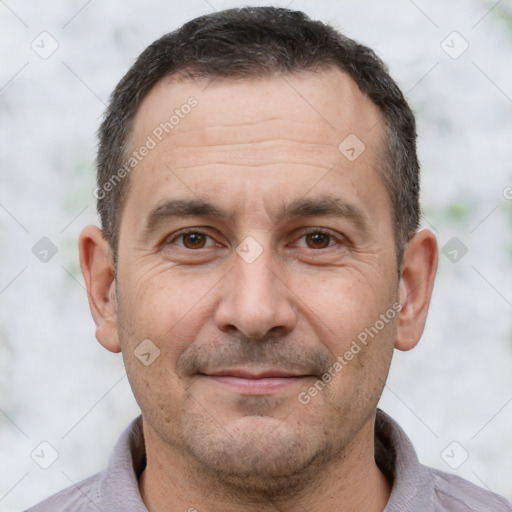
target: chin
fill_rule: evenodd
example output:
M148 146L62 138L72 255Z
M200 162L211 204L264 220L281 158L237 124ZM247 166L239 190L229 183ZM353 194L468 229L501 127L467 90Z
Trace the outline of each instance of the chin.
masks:
M332 458L333 448L325 438L323 444L315 440L314 432L299 425L291 425L287 421L263 416L247 416L224 426L217 423L201 424L197 423L193 426L189 426L186 442L187 450L194 460L198 470L244 494L253 493L278 498L280 494L288 496L291 490L298 492L309 484L320 467Z

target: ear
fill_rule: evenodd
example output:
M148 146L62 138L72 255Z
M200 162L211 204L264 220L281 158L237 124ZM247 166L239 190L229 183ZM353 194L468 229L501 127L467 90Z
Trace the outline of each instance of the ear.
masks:
M436 237L431 231L424 229L417 232L410 241L404 253L399 286L399 299L402 306L398 319L397 332L395 343L395 348L405 351L414 348L419 341L424 329L433 288L435 275L437 270L438 254Z
M79 244L80 266L86 285L90 309L96 325L96 338L106 349L112 352L121 352L121 347L118 334L117 311L117 303L115 291L115 275L112 256L109 244L102 236L102 232L97 226L88 226L80 233Z

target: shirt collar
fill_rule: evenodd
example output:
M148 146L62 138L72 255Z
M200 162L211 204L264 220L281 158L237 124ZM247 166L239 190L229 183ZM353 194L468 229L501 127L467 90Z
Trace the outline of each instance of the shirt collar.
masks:
M407 510L417 510L420 506L422 511L433 510L433 475L419 463L415 450L405 433L393 419L381 410L377 409L375 428L375 451L377 464L392 483L392 492L384 512L403 512ZM99 507L103 510L111 510L139 512L147 512L139 491L138 479L146 464L146 456L141 415L139 416L123 432L115 447L107 468L98 479L97 493Z
M375 452L376 462L379 467L392 483L392 491L387 505L383 512L403 512L407 510L418 510L427 511L434 510L434 475L424 466L420 464L415 450L406 434L396 422L388 415L379 409L377 409L375 428Z

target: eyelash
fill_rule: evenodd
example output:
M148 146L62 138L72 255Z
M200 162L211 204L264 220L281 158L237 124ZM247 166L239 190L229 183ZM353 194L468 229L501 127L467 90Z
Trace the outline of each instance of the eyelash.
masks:
M321 228L310 227L305 229L297 240L301 239L309 234L322 234L327 236L330 238L330 242L333 240L339 243L348 244L348 240L342 235L336 236L331 231ZM187 235L192 234L202 235L214 240L212 236L205 232L198 229L188 229L179 233L171 238L165 239L162 245L165 246L171 244ZM330 249L334 245L328 245L327 247L318 249L307 248L316 251ZM180 245L184 249L193 252L209 248L189 249Z

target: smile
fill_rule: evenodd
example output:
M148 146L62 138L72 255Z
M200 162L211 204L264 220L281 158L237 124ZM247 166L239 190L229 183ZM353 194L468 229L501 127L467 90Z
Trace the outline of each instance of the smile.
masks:
M314 377L311 375L299 375L288 372L278 370L261 372L253 372L246 370L223 370L205 374L199 374L203 377L220 386L242 394L253 395L262 395L269 394L285 390L305 383L306 380Z

